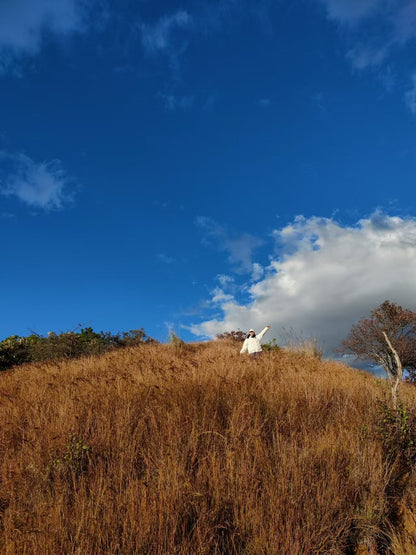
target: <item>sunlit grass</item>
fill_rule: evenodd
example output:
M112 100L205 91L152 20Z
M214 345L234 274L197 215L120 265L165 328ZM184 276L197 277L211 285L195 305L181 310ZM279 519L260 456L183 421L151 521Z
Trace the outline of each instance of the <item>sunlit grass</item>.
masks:
M220 341L201 345L147 345L106 354L101 357L23 367L0 375L0 465L0 553L79 554L224 554L341 554L373 546L380 535L389 533L397 551L407 549L398 529L392 530L387 518L389 500L385 494L390 474L374 431L378 423L377 400L388 398L387 384L368 374L306 354L283 350L264 353L258 363L239 356L239 346ZM402 388L408 406L416 407L416 393L411 386Z

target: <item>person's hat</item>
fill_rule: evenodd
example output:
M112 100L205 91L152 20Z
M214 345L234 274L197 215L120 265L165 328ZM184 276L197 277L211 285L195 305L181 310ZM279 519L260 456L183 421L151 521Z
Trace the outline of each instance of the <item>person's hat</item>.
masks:
M255 330L253 329L249 329L249 332L255 332Z

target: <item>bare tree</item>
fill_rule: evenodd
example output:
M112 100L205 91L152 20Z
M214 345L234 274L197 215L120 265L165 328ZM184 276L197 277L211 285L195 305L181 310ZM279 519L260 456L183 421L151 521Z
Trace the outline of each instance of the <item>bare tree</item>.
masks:
M343 342L338 350L346 354L355 354L358 358L375 362L385 369L391 389L393 406L397 408L397 400L399 387L402 380L404 370L414 371L416 367L416 313L387 300L371 312L370 318L364 318L351 328L348 338Z
M247 336L247 332L243 332L242 330L238 329L239 330L234 330L222 333L223 334L217 334L216 337L219 340L228 340L236 342L241 342L245 340Z

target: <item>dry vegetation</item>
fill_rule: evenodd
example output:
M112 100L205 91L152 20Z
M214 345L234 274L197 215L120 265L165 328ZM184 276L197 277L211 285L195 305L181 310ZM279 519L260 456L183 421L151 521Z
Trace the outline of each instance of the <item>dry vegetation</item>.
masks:
M376 430L380 420L376 402L389 394L384 381L333 362L320 361L315 357L283 350L266 352L258 363L241 358L235 345L219 341L204 345L147 345L69 362L30 365L0 374L0 554L121 554L327 554L388 552L386 545L397 555L416 553L411 536L413 521L411 488L391 489L394 466L383 454ZM416 406L416 389L409 385L401 391L409 407Z

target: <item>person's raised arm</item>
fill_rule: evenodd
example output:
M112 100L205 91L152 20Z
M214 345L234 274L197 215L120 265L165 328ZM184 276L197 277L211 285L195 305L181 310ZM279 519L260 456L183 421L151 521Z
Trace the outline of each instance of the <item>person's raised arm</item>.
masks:
M268 325L257 335L259 336L257 336L260 341L265 334L270 328L270 325Z

